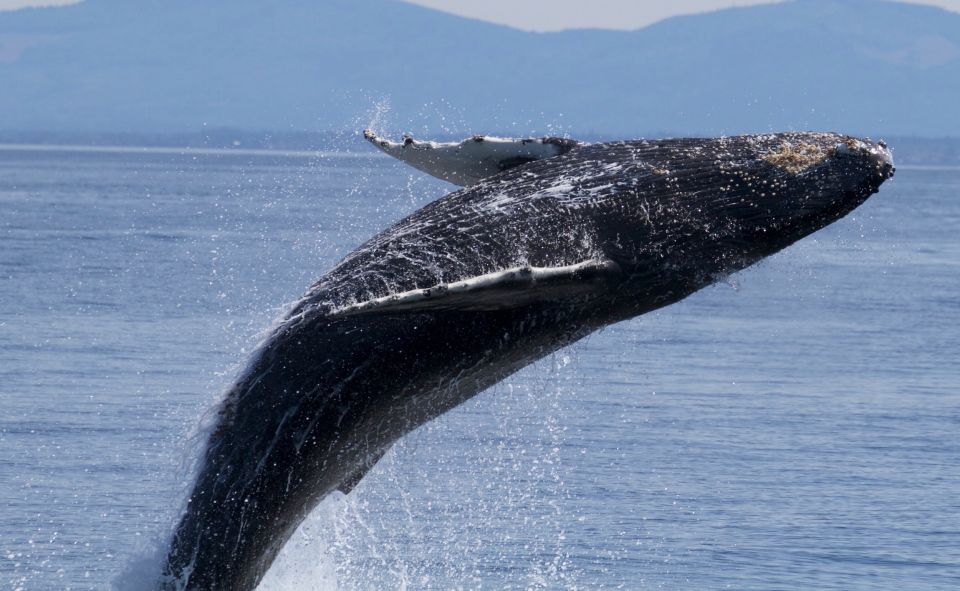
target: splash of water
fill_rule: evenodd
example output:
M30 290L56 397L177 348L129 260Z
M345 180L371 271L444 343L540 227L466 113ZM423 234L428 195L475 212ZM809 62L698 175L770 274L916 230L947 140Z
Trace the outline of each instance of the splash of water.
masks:
M484 587L503 575L529 589L577 588L578 575L565 544L569 524L577 519L575 505L565 483L562 450L566 436L565 422L566 402L576 387L577 363L570 352L563 352L524 371L451 414L443 416L403 438L347 497L337 493L324 500L291 538L259 588L263 591L334 591L339 589ZM483 490L483 495L471 495L469 490Z
M368 119L365 128L372 131L377 134L385 134L387 119L391 109L390 99L384 98L375 102L368 114Z

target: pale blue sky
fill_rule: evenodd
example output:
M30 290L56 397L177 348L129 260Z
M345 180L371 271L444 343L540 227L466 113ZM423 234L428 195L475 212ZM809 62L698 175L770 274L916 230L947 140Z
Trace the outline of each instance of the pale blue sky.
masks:
M669 2L653 2L633 0L407 0L411 2L453 13L530 30L545 31L572 28L592 28L635 29L671 16L709 11L732 6L767 3L771 0L673 0ZM77 0L0 0L0 11L30 6L69 4ZM914 0L914 3L934 5L960 12L960 0Z
M526 29L543 31L576 28L636 29L671 16L710 11L735 6L770 3L772 0L682 0L658 1L636 0L407 0L414 3L432 7L454 13ZM960 12L960 0L909 0L915 3L935 5Z

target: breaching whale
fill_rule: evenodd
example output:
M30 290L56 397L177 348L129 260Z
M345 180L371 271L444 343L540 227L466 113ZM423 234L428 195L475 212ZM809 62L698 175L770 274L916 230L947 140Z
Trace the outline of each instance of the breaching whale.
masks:
M480 136L458 143L392 142L367 133L373 145L431 174L467 186L413 213L359 247L317 281L270 334L224 398L185 512L173 535L159 588L254 590L287 539L312 508L334 490L349 492L397 439L536 360L607 325L666 306L785 247L844 216L875 193L895 168L885 145L830 133L789 133L711 139L668 139L589 144L563 139L507 140Z

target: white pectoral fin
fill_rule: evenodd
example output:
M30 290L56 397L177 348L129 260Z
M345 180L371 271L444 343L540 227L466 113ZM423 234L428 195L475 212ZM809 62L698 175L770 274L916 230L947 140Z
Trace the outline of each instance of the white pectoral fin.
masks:
M488 311L514 308L539 302L555 302L575 300L597 292L603 282L619 275L620 267L610 260L592 260L572 265L557 267L516 267L447 284L440 284L429 288L407 291L351 305L340 309L334 314L346 315L386 314L408 312L450 310L475 311Z
M428 174L460 186L469 186L497 173L532 161L561 155L582 144L574 140L553 137L520 139L502 138L490 136L477 136L458 142L418 141L408 136L400 142L394 142L376 135L367 129L363 135L369 142L388 154Z

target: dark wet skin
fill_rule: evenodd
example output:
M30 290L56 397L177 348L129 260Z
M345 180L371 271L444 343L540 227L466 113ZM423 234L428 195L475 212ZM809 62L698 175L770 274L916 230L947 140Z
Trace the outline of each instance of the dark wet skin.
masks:
M334 490L349 491L397 439L527 365L607 325L674 303L720 278L744 268L846 215L870 196L894 173L888 152L878 145L832 134L783 134L777 135L613 143L581 146L554 158L524 163L426 206L369 241L321 278L273 333L224 401L187 509L177 529L167 560L164 588L254 590L287 539L313 507ZM604 271L525 286L488 286L474 294L411 310L380 307L365 313L344 314L351 305L412 290L427 289L514 267L556 268L589 260L609 262Z

